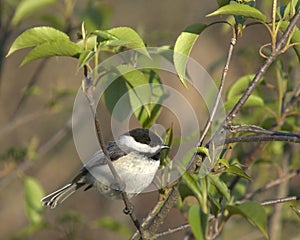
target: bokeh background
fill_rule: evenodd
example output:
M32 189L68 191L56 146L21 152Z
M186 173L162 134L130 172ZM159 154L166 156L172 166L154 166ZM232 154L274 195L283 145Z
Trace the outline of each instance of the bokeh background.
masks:
M199 22L208 23L213 20L204 16L218 8L216 1L192 0L187 1L177 0L156 0L148 1L140 0L82 1L57 1L29 16L16 25L10 23L15 8L19 1L0 0L1 22L0 87L0 192L0 239L10 239L18 236L22 239L125 239L133 228L129 218L122 213L123 202L103 198L94 190L80 191L54 210L44 209L44 217L48 224L45 228L26 237L19 234L29 223L25 208L24 176L32 176L40 183L47 194L70 180L81 166L73 141L70 126L70 120L75 95L81 83L83 72L76 69L77 60L61 57L35 61L20 67L19 65L28 50L18 51L8 58L4 57L14 39L23 31L33 26L50 25L68 33L72 40L76 41L76 33L80 32L82 20L91 29L106 29L119 26L128 26L138 31L148 46L173 45L180 33L188 25ZM201 35L192 52L192 57L199 61L216 80L220 79L220 75L231 36L223 25L211 27ZM261 27L257 26L244 33L238 44L239 48L234 57L228 76L229 80L252 71L262 62L257 55L258 46L269 39ZM263 236L253 227L240 218L235 218L225 229L222 239L259 239ZM140 219L144 218L157 199L158 193L145 193L133 199L137 215ZM181 212L173 210L161 230L186 222ZM98 114L104 123L110 117L105 111ZM103 127L105 140L110 139L111 135L109 129ZM34 156L30 159L24 155L29 146ZM173 235L171 239L182 239L184 233ZM247 52L249 59L239 58L239 54ZM168 122L169 118L162 116L160 120L162 124ZM262 9L266 8L267 3L258 3ZM115 231L109 230L114 223ZM235 226L239 223L238 232ZM67 9L73 4L71 10Z

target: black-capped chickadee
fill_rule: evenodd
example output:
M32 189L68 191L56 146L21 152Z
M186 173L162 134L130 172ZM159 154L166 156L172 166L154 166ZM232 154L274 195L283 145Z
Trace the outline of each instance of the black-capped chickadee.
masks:
M138 128L119 136L116 141L112 141L107 144L107 150L112 161L113 165L123 184L125 184L125 191L130 199L131 198L141 192L151 184L158 169L160 164L160 151L169 147L164 144L160 137L148 129ZM54 208L62 202L78 189L85 185L86 186L85 190L94 187L103 195L113 198L121 198L120 191L114 187L115 183L114 177L111 172L107 164L105 156L101 150L94 154L90 160L85 164L71 182L54 192L44 197L41 201L44 206L48 206Z

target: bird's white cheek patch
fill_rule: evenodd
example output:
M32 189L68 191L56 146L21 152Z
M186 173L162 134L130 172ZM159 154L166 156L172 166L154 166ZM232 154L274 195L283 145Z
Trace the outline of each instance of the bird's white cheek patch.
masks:
M121 136L118 141L121 146L124 146L132 149L138 152L153 154L157 153L160 149L162 147L158 145L152 147L146 144L140 143L135 141L133 137L125 135L126 136Z

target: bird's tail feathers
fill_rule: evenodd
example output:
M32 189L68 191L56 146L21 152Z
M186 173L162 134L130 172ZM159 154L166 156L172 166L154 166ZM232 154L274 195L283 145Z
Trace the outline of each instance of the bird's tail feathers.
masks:
M45 206L49 206L50 208L54 208L58 205L60 204L71 195L78 189L78 186L74 183L69 183L56 191L44 197L41 201L44 207Z

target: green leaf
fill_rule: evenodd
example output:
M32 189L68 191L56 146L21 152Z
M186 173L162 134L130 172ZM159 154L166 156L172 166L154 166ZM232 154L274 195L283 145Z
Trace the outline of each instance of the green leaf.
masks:
M108 33L113 35L120 40L131 42L132 43L128 44L128 48L133 49L138 49L137 51L150 58L150 56L142 39L138 33L131 28L127 27L116 27L118 28L113 28L109 30L105 31Z
M230 165L232 166L228 166L230 167L226 169L225 172L231 173L235 175L239 176L246 179L250 181L252 181L251 177L248 175L247 174L247 173L237 166L233 165Z
M236 205L229 205L226 207L231 215L237 214L241 215L245 218L252 224L256 226L264 235L267 239L268 238L267 227L267 216L265 212L265 210L258 202L252 201L246 201L246 202Z
M155 121L158 117L161 111L162 103L165 98L167 98L167 94L164 91L162 83L159 76L155 71L151 70L146 70L148 71L143 72L148 84L149 84L150 89L151 93L149 98L145 104L146 105L141 107L135 111L135 114L140 122L144 128L149 128ZM149 115L147 111L149 111Z
M110 33L107 31L100 30L96 30L94 31L89 34L94 35L95 35L101 38L100 41L107 40L118 40L118 38L114 35Z
M55 40L57 41L46 42L37 46L27 54L23 61L22 60L21 66L31 61L42 58L56 56L63 56L78 57L81 51L80 47L74 43L68 40Z
M256 19L261 21L265 21L266 20L266 16L257 9L248 5L242 4L229 4L231 5L226 5L207 15L207 17L215 16L220 15L230 15L239 16Z
M238 101L244 92L246 88L247 88L254 77L254 74L249 74L251 75L246 75L241 77L232 85L228 91L227 97L227 101L225 103L225 109L231 109ZM259 96L253 94L251 95L250 95L246 102L244 106L249 107L253 107L257 106L259 107L264 106L264 99ZM262 79L259 81L263 81L263 77Z
M206 155L204 156L209 156L209 149L205 147L197 147L197 153L202 154Z
M164 142L167 146L171 146L173 141L173 128L172 126L170 127L166 130L166 134L165 137Z
M219 164L222 164L223 165L227 168L230 166L228 160L223 158L222 158L218 160Z
M185 182L187 187L194 193L194 195L197 199L201 207L203 212L206 213L208 212L207 203L207 189L206 180L205 178L199 179L198 176L193 176L186 172L182 175L184 182Z
M298 27L296 26L295 26L291 36L291 40L290 41L293 45L294 43L293 48L298 58L299 63L300 61L300 31ZM283 32L286 30L289 24L289 22L287 21L282 21L280 27L280 31Z
M292 17L295 13L296 10L297 12L297 5L300 4L299 1L289 1L287 5L280 6L277 10L277 12L278 16L282 19L287 19Z
M14 52L21 49L35 46L48 42L63 40L68 41L69 37L65 33L53 28L49 27L36 27L27 30L17 37L10 48L8 54L7 53L6 58Z
M30 221L32 225L40 224L42 221L42 212L43 208L41 203L40 200L44 195L44 193L41 186L40 185L34 178L26 176L24 180L25 186L25 203L26 211L28 218Z
M149 84L146 78L142 72L129 65L121 65L117 67L117 68L120 73L124 78L126 81L126 83L128 90L129 97L132 109L136 112L139 108L143 107L145 110L148 116L150 116L150 109L148 108L148 104L150 100L151 94L151 89Z
M119 65L114 73L112 69L111 71L103 77L102 81L110 82L109 86L105 90L103 99L107 108L114 118L119 121L125 120L129 115L133 111L140 123L145 127L150 127L152 123L156 120L159 115L161 108L161 103L166 96L163 89L161 82L157 74L151 70L147 70L144 72L137 70L133 67L128 65ZM117 103L119 109L115 109ZM119 111L120 107L122 111Z
M95 54L95 52L90 50L85 50L81 52L78 60L77 68L79 69L83 67L85 65L92 59Z
M260 107L264 106L264 102L263 98L260 97L255 95L250 95L247 100L245 104L244 103L244 107ZM232 109L234 105L238 102L242 95L238 95L238 96L233 97L230 99L226 101L224 105L226 110Z
M104 217L102 218L97 220L93 222L93 225L97 227L99 227L110 230L115 233L119 233L118 234L127 238L131 236L132 232L128 227L118 222L114 219L110 217Z
M76 43L81 49L90 50L94 50L94 49L97 44L97 36L92 35L92 36L87 37L84 42L83 38Z
M197 240L205 240L207 225L208 218L206 214L204 214L200 207L198 205L194 205L190 207L188 215L188 221L189 223L194 236Z
M186 183L180 182L178 188L182 202L186 197L190 196L194 196L194 194L192 190L188 187Z
M56 3L56 0L23 0L18 4L13 17L12 22L13 25L17 25L20 21L29 16L32 15L36 14L39 9L40 11L40 9L50 5Z
M112 39L108 40L102 39L100 43L101 51L107 51L111 52L112 51L111 47L121 47L121 46L125 47L129 47L132 43L133 42L117 39ZM86 40L86 44L84 40L81 40L76 43L79 46L83 49L90 50L94 50L94 48L97 43L97 36L94 35L90 35Z
M206 24L198 23L199 24L194 24L187 27L180 35L177 39L174 48L174 56L173 56L175 68L178 75L182 83L185 87L187 87L186 78L186 67L188 59L189 56L194 45L200 34L207 26Z
M116 73L112 71L109 71L108 74L104 75L101 79L101 81L108 82L110 82L109 86L105 89L102 100L103 100L107 109L115 120L122 121L124 121L128 116L131 112L131 108L130 101L128 93L127 95L128 89L126 83L123 77ZM119 100L123 95L123 99L121 103L122 105L122 111L114 111L114 109ZM112 82L110 81L113 80Z
M219 177L215 175L209 174L208 177L209 180L212 185L216 187L215 188L219 191L218 192L222 194L227 201L231 200L230 199L230 192L227 186Z
M131 44L131 42L122 40L107 40L102 42L101 41L100 45L102 48L102 50L108 50L105 48L102 47L118 47L122 46L127 47Z
M164 141L165 144L170 147L172 145L173 139L173 126L172 126L167 129L165 134ZM172 167L171 164L172 163L168 161L169 159L168 160L169 149L167 149L161 153L160 156L161 163L161 167L169 166Z
M256 75L252 74L247 75L243 76L238 79L233 83L228 91L227 95L227 99L230 99L238 95L239 95L245 91L245 90L249 85L251 81L254 77ZM260 81L262 81L261 79Z

